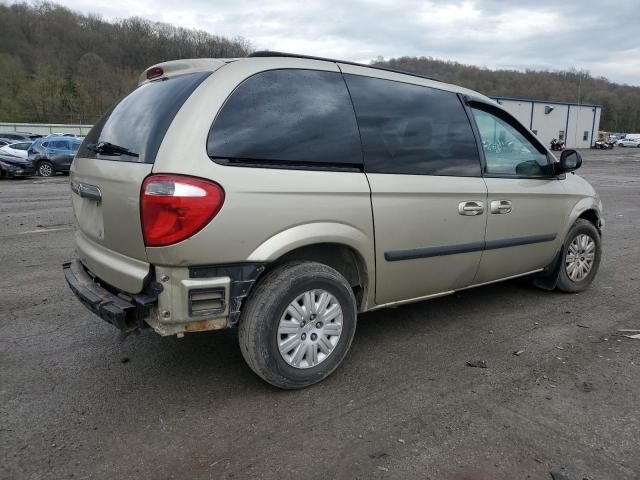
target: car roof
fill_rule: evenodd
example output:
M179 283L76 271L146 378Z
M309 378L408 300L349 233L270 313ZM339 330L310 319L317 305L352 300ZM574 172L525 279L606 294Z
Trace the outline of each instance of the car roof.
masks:
M464 95L478 101L490 104L500 109L505 109L494 100L480 93L455 84L446 83L432 77L411 72L349 61L291 53L271 51L256 51L247 57L237 58L209 58L174 60L153 65L143 71L139 79L139 85L160 78L147 79L147 72L159 67L163 71L162 78L199 71L215 71L222 65L236 62L266 61L271 63L270 68L277 68L275 61L280 58L284 60L298 59L321 62L330 62L336 64L344 73L360 75L417 84Z

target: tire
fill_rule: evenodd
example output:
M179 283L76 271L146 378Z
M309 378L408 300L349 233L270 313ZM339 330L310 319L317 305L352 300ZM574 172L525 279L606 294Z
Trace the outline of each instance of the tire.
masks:
M583 219L578 219L568 232L564 245L558 276L557 289L563 292L570 293L575 293L584 291L589 287L596 275L600 264L602 254L600 233L592 223ZM583 276L575 274L575 264L573 269L568 265L571 259L576 246L580 247L579 238L585 239L584 235L590 238L593 243L593 259L587 274ZM586 255L578 257L588 260L589 249L587 249ZM583 248L578 248L579 253ZM573 279L571 273L575 275ZM576 244L573 243L575 239Z
M54 175L55 171L51 162L47 161L42 161L38 164L37 168L37 172L39 176L46 177L50 177Z
M300 389L319 382L328 376L341 364L349 349L355 333L357 318L356 300L352 288L343 276L335 270L323 264L312 262L291 262L278 267L265 275L251 292L242 313L239 326L239 341L242 354L250 368L264 380L274 386L284 389ZM319 309L318 318L324 310L329 320L324 324L312 315L304 317L297 311L298 320L289 314L292 304L308 293L317 297L314 309L323 304L322 300L331 298L325 310ZM290 355L280 352L279 344L292 346L288 341L300 346L289 351ZM337 332L340 316L330 318L337 311L336 302L341 310L341 332L337 336L328 332ZM299 348L305 352L299 360L299 366L293 365ZM327 348L331 342L335 342L331 351ZM278 328L289 329L287 334ZM299 308L307 310L299 302ZM315 354L306 348L315 349ZM319 324L324 330L317 329ZM325 292L328 296L320 297Z

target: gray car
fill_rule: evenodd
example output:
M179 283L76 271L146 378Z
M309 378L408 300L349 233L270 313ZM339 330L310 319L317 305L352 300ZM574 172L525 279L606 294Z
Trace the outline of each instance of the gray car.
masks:
M39 176L48 177L52 176L59 172L65 173L69 172L74 157L80 146L81 141L77 139L64 136L52 136L36 140L28 149L28 157L34 165Z
M107 112L86 137L71 167L72 201L77 224L76 243L78 258L64 265L65 278L80 300L103 319L125 331L149 327L162 336L237 327L241 350L250 368L267 382L282 388L300 388L321 381L343 362L354 336L358 313L439 297L464 289L527 275L541 288L569 292L585 291L595 277L601 259L602 203L593 188L574 172L582 163L579 152L565 149L558 162L534 134L495 102L476 92L416 75L335 60L265 52L243 59L206 59L174 61L152 66L142 74L138 88ZM494 147L508 141L509 149Z

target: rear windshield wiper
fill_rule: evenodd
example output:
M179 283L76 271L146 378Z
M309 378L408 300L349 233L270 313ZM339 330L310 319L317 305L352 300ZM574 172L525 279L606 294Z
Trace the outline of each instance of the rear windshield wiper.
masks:
M113 155L117 156L121 155L125 155L133 157L139 157L139 154L132 152L128 149L124 147L107 142L100 142L96 144L91 144L87 146L88 149L96 153L108 155Z

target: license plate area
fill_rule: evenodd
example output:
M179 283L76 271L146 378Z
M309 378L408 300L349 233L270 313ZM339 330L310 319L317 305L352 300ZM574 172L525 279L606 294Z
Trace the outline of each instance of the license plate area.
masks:
M101 196L100 190L92 185L93 189L87 189L85 185L74 182L72 184L72 201L74 214L77 225L82 232L89 237L95 240L104 241L104 225Z

